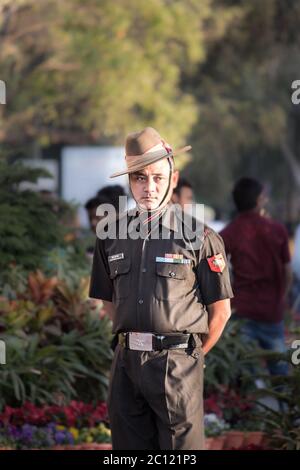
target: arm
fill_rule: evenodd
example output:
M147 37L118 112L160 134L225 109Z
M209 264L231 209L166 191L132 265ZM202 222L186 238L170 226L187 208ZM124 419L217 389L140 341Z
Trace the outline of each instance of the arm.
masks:
M289 238L288 233L285 227L283 225L282 228L282 238L283 240L281 248L281 257L283 265L284 275L284 294L285 298L287 298L292 282L293 278L293 274L291 264L291 257L289 245Z
M293 274L292 270L291 263L287 263L284 265L285 273L285 298L287 298L290 289L292 284L293 278Z
M112 322L115 315L115 308L112 302L104 300L102 300L104 308L106 313L109 317Z
M219 339L231 314L230 300L233 296L230 280L228 265L226 257L224 244L221 236L210 229L207 233L203 246L201 259L198 268L198 278L203 304L206 308L208 312L208 325L209 333L201 335L203 343L202 348L205 355L211 349ZM216 264L212 263L212 256L216 256L220 264Z
M230 299L223 299L215 302L207 306L208 311L209 333L206 335L202 335L203 345L202 347L204 355L208 353L211 348L216 344L220 337L228 320L229 320L231 313L230 303Z
M112 281L110 278L109 268L107 258L104 247L104 241L97 238L96 240L93 258L92 271L91 275L89 293L89 297L95 299L102 300L103 305L105 314L108 314L109 318L112 320L114 316L114 308L112 302L113 290L113 286Z

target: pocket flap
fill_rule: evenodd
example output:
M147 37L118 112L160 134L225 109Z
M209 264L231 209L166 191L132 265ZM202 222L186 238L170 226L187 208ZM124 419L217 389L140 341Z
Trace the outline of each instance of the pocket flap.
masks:
M179 280L186 279L187 275L187 270L190 268L186 265L184 265L169 263L156 263L156 271L157 275L170 278L173 279L177 279Z
M110 276L111 279L113 279L120 275L128 273L130 271L131 263L130 259L128 258L123 258L125 259L116 260L109 262Z

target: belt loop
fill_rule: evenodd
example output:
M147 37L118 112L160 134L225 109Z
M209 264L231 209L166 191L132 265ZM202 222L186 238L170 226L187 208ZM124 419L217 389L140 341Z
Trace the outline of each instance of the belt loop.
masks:
M190 337L188 341L188 348L192 348L194 349L197 345L196 341L195 340L193 332L192 334L191 332Z
M160 335L154 335L153 338L154 338L155 348L157 347L160 351L164 349L163 341L165 337L166 336Z

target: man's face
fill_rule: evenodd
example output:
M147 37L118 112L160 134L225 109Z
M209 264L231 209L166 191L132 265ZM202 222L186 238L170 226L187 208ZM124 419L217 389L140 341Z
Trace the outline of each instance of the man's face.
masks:
M257 205L256 207L258 212L262 215L266 215L267 211L267 205L269 201L268 195L266 189L264 188L260 194L257 199Z
M172 197L173 202L180 205L182 208L183 209L186 204L192 204L194 200L193 191L190 187L184 186L180 189L179 195L178 195L174 193Z
M140 207L147 210L152 210L157 208L162 201L168 188L170 169L169 163L166 158L165 158L148 166L144 169L130 175L130 185L133 197ZM178 178L178 173L173 171L171 178L171 186L172 190L176 186Z

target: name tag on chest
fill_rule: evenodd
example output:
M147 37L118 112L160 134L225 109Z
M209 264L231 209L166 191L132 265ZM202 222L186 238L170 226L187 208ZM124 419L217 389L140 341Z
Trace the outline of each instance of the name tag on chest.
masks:
M108 257L108 261L110 262L122 259L124 259L124 253L117 253L119 254L115 254Z

